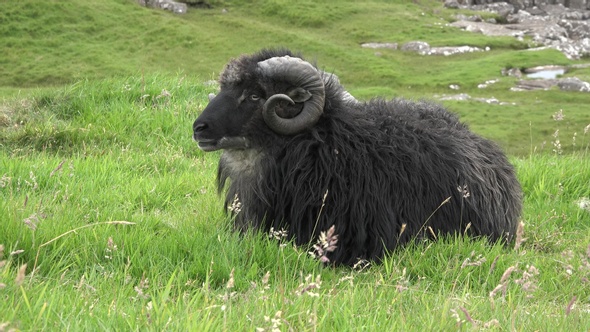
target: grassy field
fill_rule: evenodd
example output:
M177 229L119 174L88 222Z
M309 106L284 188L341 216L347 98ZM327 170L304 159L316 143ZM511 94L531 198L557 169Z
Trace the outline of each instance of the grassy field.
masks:
M557 51L525 52L526 42L468 34L443 26L453 13L430 1L315 2L255 1L251 3L228 1L222 5L228 9L192 10L186 17L141 8L132 1L116 0L93 3L74 1L0 3L1 40L0 71L0 250L0 330L46 330L313 331L404 330L585 331L590 329L590 154L588 94L552 91L517 93L508 90L515 80L498 75L502 67L571 63ZM447 85L460 83L462 92L487 99L492 96L515 105L497 105L474 102L444 102L478 132L499 141L509 152L525 192L524 236L509 248L455 237L417 244L395 251L382 264L354 269L324 267L304 249L265 234L233 234L214 186L218 153L202 154L191 140L190 126L216 87L205 83L214 78L229 58L267 46L285 45L304 52L327 70L335 71L349 90L358 98L406 96L415 99L455 93ZM492 52L441 58L427 58L401 52L360 49L359 42L400 42L422 39L434 45L460 45L491 46ZM477 89L477 85L495 77L502 80L488 89ZM590 73L587 69L570 73L588 81ZM551 117L562 109L565 118L559 122Z
M389 98L399 96L416 99L461 93L466 93L475 98L496 98L507 105L488 104L474 101L460 102L444 102L478 132L501 143L508 153L515 155L529 154L531 145L539 149L550 140L555 128L548 118L562 108L566 118L560 129L563 150L570 150L574 133L581 135L584 127L590 123L590 113L586 111L588 96L583 93L565 93L556 90L537 92L513 92L508 89L516 83L517 79L500 75L503 68L524 68L546 64L566 65L574 63L555 50L528 52L529 41L520 42L510 37L488 37L458 30L447 25L456 12L443 9L440 3L432 0L410 1L340 1L337 6L328 1L299 1L291 6L285 1L230 1L208 10L194 9L184 16L139 7L131 0L112 0L95 3L78 0L63 2L22 1L0 3L0 36L0 97L28 96L34 89L72 84L84 80L94 80L145 75L186 76L204 82L215 78L229 59L265 47L285 46L304 53L309 59L316 60L323 69L337 74L347 89L360 100L378 96ZM366 42L403 42L422 39L434 46L470 45L482 48L489 47L491 51L444 57L420 56L410 52L364 49L359 44ZM567 75L590 81L590 68L570 70ZM477 85L494 79L500 82L478 90ZM460 85L460 90L450 90L450 84Z

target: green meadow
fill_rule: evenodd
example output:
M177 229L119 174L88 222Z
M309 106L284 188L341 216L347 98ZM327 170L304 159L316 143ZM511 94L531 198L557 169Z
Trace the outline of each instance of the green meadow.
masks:
M213 9L192 8L183 16L138 6L135 0L47 1L0 1L0 272L0 331L471 331L588 331L590 322L590 93L558 91L510 91L518 79L500 75L503 68L589 63L588 58L573 62L555 50L527 51L533 42L468 33L448 26L457 12L444 8L440 2L428 0L406 1L210 1ZM466 93L475 98L496 98L504 104L470 101L441 101L476 132L501 144L515 166L525 194L521 236L508 246L456 237L416 243L397 250L381 263L353 268L323 266L309 254L310 248L294 246L276 234L234 233L214 183L219 153L202 153L191 139L191 125L217 87L213 82L229 59L266 47L287 47L301 52L324 70L336 73L347 90L362 101L375 97L438 100L439 96ZM473 45L490 51L442 57L424 56L393 50L361 48L362 42L405 42L419 39L435 46ZM590 68L576 68L565 74L590 82ZM494 78L500 81L482 90L476 86Z

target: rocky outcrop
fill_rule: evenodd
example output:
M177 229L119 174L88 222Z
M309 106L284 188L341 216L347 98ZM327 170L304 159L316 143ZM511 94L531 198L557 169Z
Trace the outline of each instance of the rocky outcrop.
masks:
M554 5L560 5L564 7L579 10L590 9L590 0L446 0L444 4L448 7L459 6L467 6L486 5L504 3L512 5L516 10L527 9L549 4Z
M530 0L510 0L502 2L496 2L481 0L447 0L444 5L450 8L458 8L492 12L498 16L498 20L494 19L485 21L478 15L456 15L458 20L450 25L474 32L478 32L486 35L497 36L502 35L515 37L522 40L525 36L529 36L537 46L554 48L562 52L570 59L579 59L584 56L590 56L590 11L586 9L590 6L590 0L549 0L552 4Z

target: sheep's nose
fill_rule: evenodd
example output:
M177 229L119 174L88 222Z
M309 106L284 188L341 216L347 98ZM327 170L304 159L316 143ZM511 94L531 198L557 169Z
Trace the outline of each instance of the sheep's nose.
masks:
M193 130L195 134L196 133L203 131L208 128L208 125L205 123L197 123L195 122L193 126Z

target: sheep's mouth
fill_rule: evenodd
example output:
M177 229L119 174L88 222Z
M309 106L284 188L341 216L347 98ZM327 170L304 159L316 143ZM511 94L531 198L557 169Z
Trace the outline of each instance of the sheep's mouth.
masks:
M218 143L218 141L216 140L199 140L201 141L197 141L198 146L202 151L206 151L206 152L219 150L219 147L217 147Z
M202 151L210 152L222 149L246 149L250 147L250 144L248 139L244 137L223 137L220 139L196 139L198 146Z

